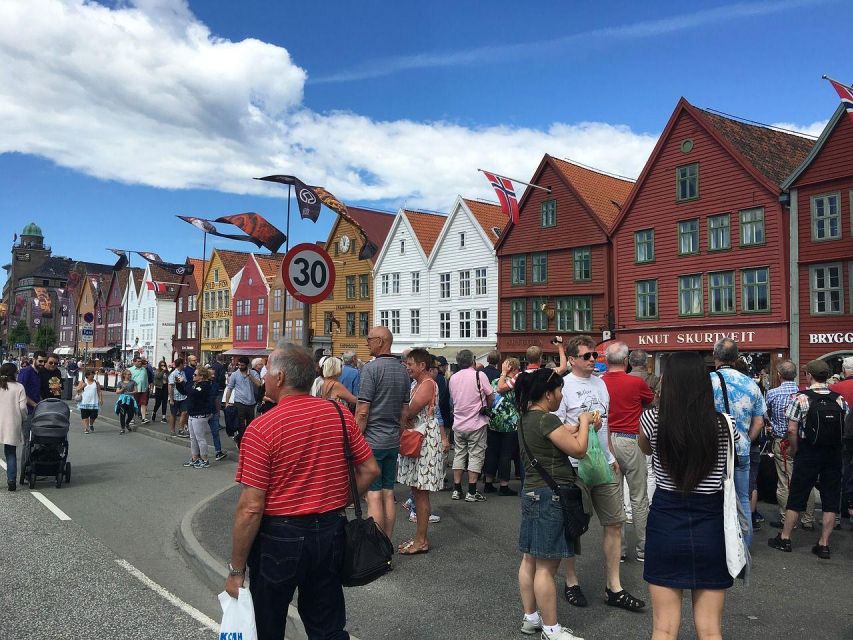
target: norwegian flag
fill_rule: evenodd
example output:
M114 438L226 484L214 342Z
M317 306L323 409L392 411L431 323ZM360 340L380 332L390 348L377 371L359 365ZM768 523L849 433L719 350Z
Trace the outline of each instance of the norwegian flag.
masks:
M842 102L849 116L853 119L853 87L843 84L825 76L824 76L833 86L840 97Z
M511 180L507 178L485 171L482 172L495 190L503 212L507 214L512 224L517 224L519 221L519 212L516 194Z
M154 281L146 281L146 285L148 290L154 291L156 293L166 293L168 283L164 282Z

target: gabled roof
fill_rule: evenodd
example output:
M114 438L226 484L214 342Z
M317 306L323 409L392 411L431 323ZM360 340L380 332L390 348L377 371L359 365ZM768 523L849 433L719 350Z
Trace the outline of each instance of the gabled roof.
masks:
M204 276L204 268L206 261L202 259L186 257L185 264L191 264L194 268L192 276L191 276L194 280L197 292L201 290Z
M241 252L223 249L213 249L219 256L229 278L233 278L245 265L249 255L249 252Z
M626 178L622 178L611 175L558 158L552 158L554 167L575 190L585 203L590 211L595 215L607 232L611 230L619 214L622 205L627 199L634 185L634 181Z
M80 261L76 261L74 266L79 269L83 269L87 273L94 273L111 275L112 271L112 265L90 262Z
M402 212L405 215L414 234L420 244L426 258L429 258L441 231L447 219L446 215L433 213L403 209Z
M131 267L127 269L132 273L133 277L134 287L137 298L141 295L143 284L145 272L146 270L144 268L136 267Z
M40 268L33 273L26 277L62 278L67 278L72 268L73 264L72 259L60 256L52 256L47 258Z
M499 205L476 200L462 198L463 201L483 229L486 235L494 247L508 222L507 216L503 212ZM492 230L499 229L497 234Z
M254 254L260 270L262 274L268 282L273 281L279 272L284 258L284 254Z
M149 264L150 275L153 281L172 283L176 283L180 282L181 277L169 272L154 264Z
M767 127L743 122L700 109L694 108L696 112L703 117L753 166L776 185L781 185L785 180L803 161L808 155L815 143L813 139Z
M390 230L395 218L395 214L387 212L348 206L347 208L350 216L359 226L363 231L369 240L374 243L376 247L381 248ZM377 250L377 254L370 258L371 263L374 265L379 252Z
M795 183L816 158L828 140L840 120L846 113L846 109L844 103L840 103L836 110L821 133L820 137L813 145L810 151L800 164L781 184L782 189L786 191Z

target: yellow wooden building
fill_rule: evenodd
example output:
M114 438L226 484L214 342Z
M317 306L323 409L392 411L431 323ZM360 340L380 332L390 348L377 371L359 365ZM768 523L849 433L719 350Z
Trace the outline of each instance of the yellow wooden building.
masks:
M232 298L249 255L248 253L221 249L214 249L207 264L207 271L204 276L200 310L202 330L201 339L202 362L208 362L213 356L231 349L233 344Z

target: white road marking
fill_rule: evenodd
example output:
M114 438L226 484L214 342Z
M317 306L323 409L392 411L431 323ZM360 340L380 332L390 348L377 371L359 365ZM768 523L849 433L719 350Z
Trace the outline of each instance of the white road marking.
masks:
M1 466L3 470L7 470L7 466L5 462L6 461L0 460L0 468Z
M69 521L72 519L52 502L42 494L40 492L32 491L31 494L33 496L43 504L61 521Z
M116 559L115 562L139 580L147 587L189 615L201 624L214 631L218 632L221 625L197 609L182 600L152 580L124 559Z

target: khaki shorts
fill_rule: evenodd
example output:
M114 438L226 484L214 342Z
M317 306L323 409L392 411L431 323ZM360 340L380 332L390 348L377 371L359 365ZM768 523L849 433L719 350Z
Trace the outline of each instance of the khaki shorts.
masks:
M594 510L602 526L620 525L626 522L626 517L623 504L623 498L621 482L621 477L619 482L603 484L592 487L583 487L589 492ZM578 485L583 485L579 478L575 480Z
M454 432L454 455L452 468L455 470L467 470L472 472L481 473L484 464L487 441L487 427L484 426L475 431L462 433L460 432Z

